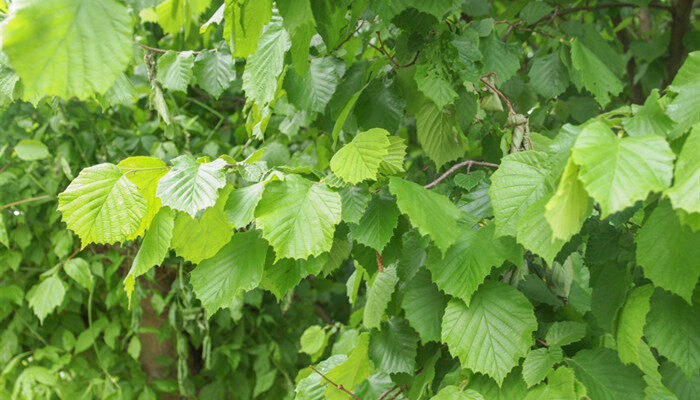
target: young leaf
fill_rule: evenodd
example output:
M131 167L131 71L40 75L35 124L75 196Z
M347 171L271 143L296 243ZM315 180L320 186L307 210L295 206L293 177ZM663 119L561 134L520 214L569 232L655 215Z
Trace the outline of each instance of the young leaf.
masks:
M243 90L245 91L246 97L256 104L261 106L270 102L275 98L275 94L277 90L277 78L283 70L284 60L284 55L291 45L288 34L284 29L279 22L274 21L264 27L257 48L253 54L248 58L242 78L243 82Z
M697 152L700 147L700 124L696 124L691 131L686 139L675 166L674 181L673 186L665 191L675 209L682 209L690 213L700 213L700 195L698 195L698 182L700 182L700 157L697 156Z
M190 51L180 53L173 51L169 51L159 58L158 63L157 78L164 88L169 90L176 91L186 92L189 84L193 80L194 54Z
M372 284L367 291L367 300L364 308L363 317L363 325L369 329L379 328L387 306L395 289L398 278L396 272L396 267L393 266L385 268L384 272L378 272Z
M646 322L646 318L650 308L650 299L654 291L654 287L648 284L643 286L638 286L628 293L627 297L620 313L617 325L617 338L616 338L618 354L621 361L626 364L632 363L639 364L639 346L642 342L642 337L644 333L644 326Z
M326 375L330 380L338 385L342 385L346 389L351 390L368 376L372 369L368 355L369 337L369 333L362 333L359 338L358 342L349 355L346 361L330 370ZM327 386L325 393L325 398L329 400L347 400L347 395L345 392L338 390L337 387Z
M256 48L263 44L263 40L261 37L261 31L270 20L272 16L272 0L226 0L224 15L225 20L224 29L224 38L228 41L231 46L234 57L246 58L254 52Z
M47 146L41 142L36 140L25 140L27 139L19 141L14 148L19 158L25 161L34 161L44 159L49 156L49 152Z
M30 289L27 298L29 305L42 323L45 317L61 304L65 295L65 288L63 283L59 277L55 275L52 275Z
M570 158L565 168L557 188L551 199L546 203L544 215L550 226L554 238L567 241L574 235L579 232L585 220L590 213L592 209L587 192L578 178L578 168Z
M68 260L64 263L63 268L67 275L74 279L80 285L89 290L92 290L94 283L93 277L90 268L89 263L83 259L78 257Z
M235 77L235 67L231 55L220 52L214 52L206 51L197 55L194 66L194 77L197 85L216 99L229 87L231 82Z
M265 182L259 182L246 187L239 188L231 192L227 200L224 208L228 223L237 228L241 228L246 226L251 223L254 217L254 210L262 197L265 187Z
M218 189L225 187L225 173L223 169L227 163L221 158L207 163L200 163L189 155L181 155L171 161L173 167L166 175L161 178L157 185L156 196L161 199L163 205L185 212L193 217L201 210L214 206L218 196Z
M355 184L368 179L376 180L380 164L383 158L387 155L390 144L387 131L379 128L375 128L368 131L357 134L352 141L341 148L333 157L330 162L330 166L333 173L341 178L348 183Z

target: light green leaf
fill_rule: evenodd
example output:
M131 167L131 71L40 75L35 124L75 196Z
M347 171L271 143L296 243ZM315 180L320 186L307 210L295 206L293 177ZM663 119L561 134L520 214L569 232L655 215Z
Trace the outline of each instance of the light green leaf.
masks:
M310 42L312 38L316 33L315 23L309 0L277 0L275 3L283 19L283 25L290 36L292 45L290 50L291 60L291 64L296 72L303 76L307 73L309 66L309 56Z
M637 201L645 199L650 191L661 191L669 186L673 172L673 161L675 157L664 138L653 135L619 138L603 122L595 122L586 126L579 135L572 151L572 160L580 166L579 177L589 195L600 204L602 218L631 206Z
M545 206L548 200L547 198L542 198L529 207L522 216L518 222L517 227L517 234L516 238L517 242L527 249L543 258L548 264L552 264L555 258L566 242L565 240L558 239L554 237L551 227L545 217Z
M27 298L29 305L42 323L45 317L61 304L65 295L65 288L63 283L57 275L52 275L38 284L32 287L29 292Z
M418 333L423 344L432 341L440 342L442 315L449 298L439 291L435 284L431 281L430 274L425 269L421 269L406 285L402 291L403 295L402 306L405 312L405 316L409 323Z
M584 396L576 393L576 386L581 384L575 380L573 371L569 368L564 366L560 366L555 370L550 373L547 377L547 383L542 383L531 390L525 398L525 400L570 400L579 399Z
M364 184L347 188L341 188L339 192L341 196L342 206L342 220L348 223L352 223L356 224L359 223L368 205L371 198L371 195L368 189Z
M547 160L547 154L536 151L523 151L507 155L502 159L500 167L491 176L492 183L489 190L496 223L496 235L501 236L505 235L516 236L516 225L527 209L534 203L552 191L552 184L549 177L549 172L546 166Z
M530 83L537 93L546 98L553 98L563 93L569 85L569 79L568 72L565 66L562 62L558 53L554 52L543 56L534 57L528 75L530 79Z
M176 91L186 92L189 84L193 79L194 56L191 51L183 52L169 51L158 59L157 77L158 81L162 84L165 89Z
M367 299L364 307L363 316L363 323L366 328L371 329L380 327L380 323L394 291L398 279L395 266L386 267L383 272L378 272L372 284L367 291Z
M570 321L560 321L552 324L548 330L545 337L545 342L550 346L565 346L569 344L574 343L582 339L586 333L586 325L582 323Z
M228 223L238 228L244 227L251 223L254 217L254 210L262 197L265 187L265 182L261 182L245 187L239 188L231 192L225 204L225 211Z
M267 252L267 243L259 237L257 231L249 231L233 235L230 242L223 247L214 257L203 261L191 272L191 283L195 293L205 308L209 318L220 308L227 307L232 301L235 295L240 291L250 290L256 287L261 280Z
M665 191L675 209L682 209L689 213L700 213L700 188L697 186L700 181L700 157L698 157L697 152L700 147L700 124L696 124L692 129L685 141L685 142L676 162L673 186Z
M322 112L330 100L335 90L339 80L334 63L330 57L324 58L313 58L310 63L308 71L305 76L300 76L293 70L288 71L285 77L284 85L289 101L300 109L315 112Z
M135 279L149 271L152 267L160 265L164 260L170 247L171 240L173 235L175 212L168 208L161 208L153 220L144 237L142 244L133 260L131 268L124 282L127 297L131 300L131 294L133 290Z
M381 324L381 329L371 331L369 350L369 356L375 366L378 370L389 374L400 373L405 373L414 374L416 367L415 359L417 354L417 343L419 338L415 332L404 319L396 318L391 318L390 320Z
M63 222L81 238L83 248L90 243L102 243L109 244L126 240L139 229L141 222L147 211L147 202L140 193L136 185L114 164L103 163L84 169L59 196L58 210L63 214Z
M507 254L503 251L505 238L494 239L494 223L477 230L465 229L458 234L457 242L448 249L444 256L434 248L430 250L426 266L431 273L432 279L442 291L461 300L468 306L470 302L472 295L482 283L493 267L499 267L506 259Z
M700 51L695 51L690 53L681 67L669 88L678 94L667 108L667 113L672 119L678 123L677 131L682 132L700 121L700 82L697 78L700 67Z
M333 157L330 162L330 167L334 174L341 178L348 183L355 184L365 180L376 180L380 164L383 158L387 155L390 144L387 131L380 128L374 128L356 135L351 142L342 147Z
M681 368L688 377L696 373L700 367L700 307L696 302L691 306L678 297L664 291L657 290L651 298L651 308L647 317L647 324L645 330L645 335L650 346L655 347L661 355L667 358Z
M557 188L554 194L545 205L545 216L550 226L554 238L567 241L574 235L579 232L592 209L587 192L578 178L579 169L570 158L563 172Z
M449 385L442 388L435 396L431 397L431 400L484 400L485 398L478 392L472 389L468 389L464 390L458 387L453 385Z
M235 67L231 55L220 52L214 52L206 51L197 55L194 66L194 77L197 85L216 99L230 86L231 82L235 77Z
M518 364L519 359L528 353L532 340L532 332L537 329L537 323L532 306L524 295L510 285L494 282L487 282L482 285L474 295L468 308L461 300L453 299L448 304L443 318L442 329L442 341L446 343L452 355L460 358L463 368L489 375L500 385L510 370Z
M435 162L438 169L446 163L456 159L464 155L466 144L464 137L458 130L454 112L450 110L442 110L430 102L425 102L417 112L415 116L416 120L416 127L418 139L423 149L428 157Z
M2 243L5 247L9 249L10 245L9 244L9 239L5 223L4 215L0 214L0 243Z
M636 241L636 255L638 264L643 267L645 276L651 280L656 286L663 288L681 296L689 303L700 274L700 231L693 232L689 227L680 224L678 217L667 201L663 201L654 210L637 234Z
M620 313L617 325L617 335L616 339L618 354L621 361L626 364L632 363L639 364L639 346L642 342L643 332L647 314L650 308L650 298L654 291L654 287L648 284L642 286L638 286L628 293L627 297Z
M349 224L350 234L351 238L360 243L373 248L380 253L392 237L395 229L398 223L398 219L401 214L396 205L395 200L390 196L384 195L380 194L374 195L368 207L358 224Z
M460 233L457 221L460 216L460 211L447 197L424 188L418 184L398 178L392 177L389 184L389 189L397 198L397 204L400 211L408 216L412 225L418 229L421 234L429 236L443 253L454 243Z
M658 90L655 88L647 98L643 106L638 109L632 117L623 121L623 126L626 132L631 136L642 136L651 134L663 137L667 137L675 125L674 121L670 119L661 106L658 101L659 97Z
M287 175L284 181L276 181L269 183L255 212L258 227L262 230L264 238L271 244L275 251L277 259L289 257L297 259L315 256L330 250L335 229L341 218L341 199L339 194L331 190L323 183L314 183L298 175Z
M306 353L312 355L320 351L323 347L325 343L326 339L326 334L323 328L317 325L314 325L307 328L303 333L300 339L300 352Z
M13 13L3 30L3 49L24 86L24 99L32 99L55 95L68 99L74 96L84 100L96 93L101 94L107 91L126 68L132 57L132 21L125 6L114 0L28 0L13 3Z
M263 41L260 37L263 26L269 22L272 16L272 0L226 0L224 15L225 20L224 31L224 37L231 46L234 57L246 58L255 51L258 46L262 45Z
M623 365L619 360L615 351L607 348L598 348L593 350L587 349L579 351L573 358L567 360L567 364L574 369L576 378L584 384L591 399L610 400L636 400L644 398L644 390L645 384L642 378L642 374L636 367Z
M328 383L322 376L310 370L310 374L298 382L295 388L295 400L324 400L324 392ZM325 374L332 369L347 360L347 356L343 354L338 354L332 356L316 365L316 368L320 373Z
M522 373L525 381L529 387L541 382L553 369L553 365L563 360L563 353L561 348L552 346L549 348L541 348L530 351L524 360Z
M67 275L74 279L80 285L89 290L92 290L94 283L92 274L88 262L81 258L77 257L68 260L64 263L63 268Z
M594 53L581 43L578 38L571 43L571 59L574 70L578 73L584 85L594 96L597 102L603 107L607 106L610 102L610 95L615 96L621 93L623 89L622 84L615 75L601 59Z
M253 54L248 58L242 78L243 82L242 87L248 99L260 106L269 103L275 98L275 94L277 90L277 78L282 72L284 64L284 55L291 45L287 32L283 29L281 23L274 21L264 27L257 48Z
M156 8L157 20L165 32L173 35L179 33L184 26L185 33L188 33L191 25L198 20L198 18L209 6L211 0L163 0Z
M175 251L177 255L195 264L212 257L217 254L222 247L228 243L233 233L232 227L228 225L224 208L232 186L227 184L221 192L214 206L204 211L199 218L194 218L185 213L180 213L176 216L170 246Z
M214 205L218 196L218 190L225 186L225 173L224 168L226 163L222 158L206 163L200 163L189 155L182 155L170 161L173 166L170 171L161 178L157 185L156 196L161 199L163 205L185 212L193 217L201 210L208 208Z
M14 148L19 158L25 161L33 161L37 160L44 159L49 156L49 152L47 146L41 142L36 140L25 140L27 139L19 141Z
M397 136L389 136L389 146L387 150L387 155L384 156L379 167L379 172L387 175L396 174L404 171L404 158L406 154L407 145L403 139Z
M350 353L346 361L330 370L326 375L329 379L338 385L341 385L351 392L354 387L365 379L370 373L372 369L368 355L369 337L369 333L361 333L357 344ZM326 400L347 400L347 394L333 386L328 385L325 392Z

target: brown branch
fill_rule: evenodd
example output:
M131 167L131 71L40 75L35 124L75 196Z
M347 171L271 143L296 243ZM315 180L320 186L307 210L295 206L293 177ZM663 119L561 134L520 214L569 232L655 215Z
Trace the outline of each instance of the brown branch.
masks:
M312 302L313 305L317 313L322 320L328 325L333 325L334 323L333 319L332 319L322 306L317 302Z
M403 385L397 393L388 399L386 400L392 400L396 399L399 395L405 391L406 387L406 385Z
M383 400L392 392L398 388L399 388L399 385L395 385L381 394L381 396L376 400Z
M471 160L467 160L454 165L439 177L433 181L424 186L425 189L430 189L436 186L442 181L458 170L466 166L470 169L472 165L476 165L494 168L498 168L499 166L498 164L480 161Z
M487 74L486 74L481 77L481 81L490 89L496 93L506 102L509 112L510 113L515 114L515 112L511 103L505 95L499 90L485 79L491 75L495 75L497 80L499 78L498 77L495 72L491 72Z
M179 54L181 53L190 52L194 54L197 54L205 52L215 52L218 50L216 49L199 50L179 51L157 48L145 45L139 42L136 42L138 45L146 50L153 52L163 53L167 53L169 51L173 51Z
M555 38L555 36L551 34L544 31L525 27L521 27L522 21L514 23L510 23L509 21L505 20L494 21L494 25L499 24L508 24L509 27L503 39L505 43L513 29L520 31L524 31L541 34L547 36L551 38Z
M380 253L377 250L376 254L376 258L380 274L384 272L384 268L383 259Z
M420 53L420 51L416 52L416 53L412 61L407 64L402 65L397 63L395 59L388 52L385 47L380 35L379 31L376 31L376 35L378 39L380 46L378 47L370 43L370 46L374 48L378 51L386 56L394 66L398 69L409 67L415 64Z
M344 44L348 42L360 29L364 24L365 20L359 20L359 23L356 29L348 36L338 45L333 49L332 48L331 52L334 52L341 48Z
M310 368L318 374L328 382L339 390L343 391L349 395L353 398L358 400L362 400L360 398L347 389L341 385L337 384L331 380L322 373L312 366L310 364L309 368Z
M550 348L550 347L547 343L542 340L538 338L535 339L541 344L548 349Z
M0 210L2 209L11 207L16 205L25 203L30 202L51 198L53 196L47 195L41 195L43 196L34 197L17 201L0 206Z
M671 35L669 46L668 75L667 83L671 82L680 68L687 53L683 43L683 38L690 28L690 17L693 4L693 0L671 0L672 7L671 12L672 12Z
M632 3L604 3L591 6L585 6L575 7L563 10L556 10L552 13L545 15L529 26L533 26L548 20L552 20L554 18L581 11L590 11L608 8L636 7L640 7L639 5ZM656 3L652 3L647 6L649 8L654 8L672 12L673 8L670 6ZM691 4L692 0L690 0Z

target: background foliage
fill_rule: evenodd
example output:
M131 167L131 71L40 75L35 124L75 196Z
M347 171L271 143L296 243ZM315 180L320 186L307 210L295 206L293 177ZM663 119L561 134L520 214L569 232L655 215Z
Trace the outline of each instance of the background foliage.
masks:
M696 399L700 390L700 333L697 283L700 276L700 60L697 9L691 0L613 2L583 1L242 0L0 0L3 21L0 66L0 335L0 397L4 398L407 399Z

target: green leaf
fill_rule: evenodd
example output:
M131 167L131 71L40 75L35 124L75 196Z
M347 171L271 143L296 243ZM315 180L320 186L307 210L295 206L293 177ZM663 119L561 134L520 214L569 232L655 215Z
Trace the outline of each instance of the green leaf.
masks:
M368 376L372 369L368 355L369 337L369 333L362 333L359 337L358 342L349 355L346 361L330 370L326 375L328 379L338 385L341 385L348 390L351 390ZM325 397L328 400L347 400L347 394L330 385L326 388Z
M449 298L439 291L435 284L431 281L430 274L425 269L421 269L406 285L402 291L403 295L402 306L405 312L405 316L409 323L418 333L423 344L432 341L440 342L442 315Z
M126 240L131 240L143 234L147 228L151 225L152 220L161 208L162 202L156 195L157 184L161 177L166 174L168 168L164 162L154 157L137 156L127 158L119 162L118 166L125 176L138 187L139 191L145 199L147 204L147 212L141 223L138 230Z
M384 157L388 155L388 151L390 144L387 131L379 128L374 128L356 135L351 142L342 147L333 157L330 162L330 167L334 174L341 178L348 183L355 184L365 180L376 180L380 164Z
M119 74L125 70L132 57L132 21L125 6L113 0L28 0L13 4L13 11L3 30L3 52L7 54L10 63L22 81L25 99L32 99L55 95L68 99L74 96L84 100L96 93L102 94L112 86Z
M419 90L436 105L438 109L442 109L449 104L453 103L457 99L458 95L453 88L449 72L445 70L445 66L440 61L445 57L439 57L436 59L428 59L422 56L422 61L418 63L414 77ZM437 55L443 55L438 52Z
M296 395L294 400L324 400L324 392L328 383L322 376L310 370L311 373L296 384L295 391ZM320 373L325 374L332 369L347 360L347 356L342 354L332 356L316 365L316 368Z
M308 70L305 76L300 76L292 69L286 73L284 85L289 101L300 109L315 112L322 112L330 100L335 90L339 80L334 63L330 57L324 58L315 58L311 60Z
M269 183L255 212L258 227L262 230L263 236L272 246L278 259L287 257L297 259L316 256L331 249L334 230L341 218L341 199L339 194L331 190L323 183L314 183L298 175L287 175L284 181L274 181Z
M307 328L303 333L300 339L300 352L306 353L312 355L320 351L323 347L325 343L326 339L326 334L322 326L314 325Z
M36 140L25 140L27 139L19 141L14 148L19 158L25 161L33 161L37 160L44 159L50 155L47 146L41 142Z
M664 111L658 101L659 97L658 90L655 88L647 98L643 106L638 109L632 117L623 121L623 126L626 132L631 136L642 136L651 134L663 137L668 136L675 124Z
M571 59L574 70L578 73L584 85L594 96L597 102L603 107L607 106L610 102L610 95L615 96L621 93L623 89L622 84L615 75L601 59L594 53L581 43L578 38L571 43Z
M580 166L579 177L589 195L600 204L602 218L631 206L638 200L644 200L650 191L661 191L669 186L673 172L673 161L675 157L664 138L653 135L619 138L602 122L595 122L586 126L579 135L572 151L572 160Z
M381 324L381 329L372 331L370 337L369 352L369 356L376 368L380 371L391 374L398 373L406 373L413 374L416 368L415 360L417 353L417 347L418 337L415 332L404 319L396 318L391 318L390 320Z
M386 86L382 80L376 79L371 81L361 93L355 104L354 113L361 128L365 130L371 129L376 127L385 129L389 132L396 132L403 117L406 102L404 98L400 96L394 86Z
M9 239L5 223L4 215L0 214L0 243L2 243L5 247L9 249L10 245Z
M700 213L700 197L698 194L698 182L700 182L700 157L697 156L697 151L700 146L700 124L696 124L691 131L686 139L675 166L674 181L673 186L665 191L672 204L675 209L682 209L689 213Z
M691 376L696 373L700 367L700 306L696 303L691 306L680 298L664 291L657 290L651 298L651 307L647 319L645 334L649 344L657 349L659 353L680 367L687 376Z
M582 339L586 333L586 324L570 321L560 321L552 324L548 330L545 337L545 342L550 346L565 346L569 344L574 343Z
M246 58L256 50L256 47L263 46L263 40L260 33L264 30L264 25L268 23L272 16L272 0L225 0L225 6L224 17L225 21L224 36L231 46L234 57Z
M131 300L131 294L133 290L135 279L149 271L152 267L160 265L164 260L170 247L174 228L175 212L168 208L161 208L153 220L144 237L142 244L133 260L132 266L124 282L127 297Z
M425 102L417 112L415 116L416 120L416 127L418 140L426 154L430 159L434 161L438 169L446 163L456 159L464 155L466 144L463 135L458 131L455 116L453 111L440 109L431 102Z
M485 398L478 392L474 390L470 389L463 390L458 387L453 385L449 385L442 388L435 396L431 397L431 400L484 400Z
M431 191L415 183L398 178L392 177L389 184L389 189L397 198L397 204L400 211L408 216L412 225L418 229L421 234L428 235L443 253L454 243L460 232L457 222L460 216L459 210L447 197Z
M504 43L498 36L494 30L492 33L480 43L480 50L484 57L482 71L485 73L495 72L498 78L498 81L504 83L510 79L517 71L520 67L519 55L522 53L516 45Z
M138 229L147 211L147 204L137 187L118 167L112 164L104 163L83 169L59 197L58 209L63 215L63 222L80 237L83 247L90 243L100 243L109 244L126 240Z
M265 187L265 182L259 182L246 187L239 188L231 192L225 204L225 211L228 223L238 228L244 227L251 223L254 217L254 211L259 202L262 197Z
M203 261L191 272L191 283L195 293L202 303L209 318L220 308L224 308L230 305L235 295L240 291L250 290L256 287L261 280L267 252L267 243L259 237L254 230L233 235L230 242L223 247L214 257Z
M458 234L457 242L448 249L444 256L434 248L430 250L426 266L431 273L432 279L442 291L449 295L459 298L468 306L470 302L472 295L482 283L493 267L499 267L507 258L504 250L505 242L504 238L494 239L494 223L477 230L465 229Z
M552 12L553 10L552 6L551 6L545 2L528 2L519 13L520 18L524 21L526 25L531 25L536 23L539 19Z
M581 385L574 379L574 373L569 367L561 366L547 375L547 384L543 383L535 387L528 394L525 400L551 400L578 399L584 397L576 393L576 385Z
M669 88L678 94L667 108L667 113L672 119L678 123L677 130L682 132L700 121L700 83L697 78L698 71L700 71L700 51L695 51L690 53L681 67Z
M563 353L560 347L549 346L551 348L541 348L530 351L524 360L522 373L525 381L529 387L534 385L540 382L552 371L555 364L563 360Z
M318 275L323 269L324 265L328 260L328 256L324 254L318 257L312 257L307 260L299 259L284 258L277 261L272 265L266 266L259 286L273 293L278 300L283 298L287 293L291 289L298 285L300 281L310 275Z
M206 51L197 55L194 66L194 78L198 86L204 90L216 99L230 86L231 82L235 77L235 67L231 55L220 52L214 52Z
M389 142L390 144L387 150L387 155L384 156L379 167L379 172L387 175L396 174L404 171L404 158L406 154L407 145L403 139L397 136L388 136Z
M62 303L65 295L65 288L63 283L57 275L52 275L38 284L32 287L29 292L27 298L29 305L33 310L35 314L43 324L44 318Z
M378 272L372 284L367 291L367 299L364 307L363 316L363 323L366 328L371 329L380 327L380 323L394 291L398 279L395 266L386 267L383 272Z
M654 210L637 234L636 241L636 251L637 263L643 267L645 276L651 280L656 286L663 288L681 296L689 303L700 274L700 247L696 244L700 243L700 231L693 232L689 227L681 224L676 214L667 201L663 201Z
M543 56L535 57L532 62L528 75L530 79L530 83L537 93L546 98L553 98L563 93L569 85L569 78L567 69L561 60L559 55L555 52Z
M65 261L63 268L67 275L74 279L79 284L88 290L92 290L94 283L93 277L90 268L89 263L83 259L78 257Z
M169 51L158 59L157 77L158 81L162 84L165 89L176 91L186 92L189 84L193 79L194 55L191 51L183 52Z
M191 25L198 20L198 18L209 6L211 0L163 0L156 8L157 20L165 32L173 35L179 33L184 26L185 33L188 33Z
M222 158L206 163L200 163L189 155L182 155L170 161L173 166L170 171L161 178L157 185L156 196L161 199L163 205L186 213L193 217L201 210L214 206L218 196L218 189L225 187L225 173L224 168L226 163Z
M359 223L368 205L371 198L371 195L367 187L363 185L360 185L347 188L341 188L340 192L342 204L342 220L348 223L352 223L356 224Z
M510 285L494 282L485 282L474 295L468 308L461 300L453 299L448 304L443 318L442 329L442 341L446 343L452 355L460 358L463 368L489 375L500 385L510 370L518 364L518 360L528 353L532 340L532 332L537 329L537 323L532 306L524 295Z
M172 238L170 245L177 255L193 263L198 263L203 260L210 258L217 254L222 247L228 243L233 233L232 227L228 225L224 207L232 186L228 185L222 191L214 206L204 211L199 218L193 218L185 213L179 213L175 219Z
M590 285L592 289L591 300L591 313L598 326L604 330L611 333L614 331L616 317L624 303L626 295L632 281L630 270L623 265L617 265L611 262L610 265L591 267Z
M351 238L360 243L373 248L380 253L392 237L395 229L398 223L398 219L401 214L393 197L380 194L376 194L370 202L368 207L358 224L349 224L350 234Z
M644 383L641 372L635 366L626 366L621 363L613 350L606 348L598 348L593 350L587 349L579 351L572 359L568 359L567 363L574 369L576 378L584 384L587 390L588 396L592 399L611 400L624 399L635 400L644 398Z
M552 191L552 184L549 178L549 172L546 166L547 154L536 151L523 151L510 154L502 159L501 166L490 176L492 183L489 190L496 223L496 236L506 235L517 236L516 226L518 221L529 207Z
M278 0L275 3L283 19L283 25L289 34L291 39L291 47L290 51L291 59L291 64L296 72L303 77L307 73L309 66L309 52L311 39L316 33L315 24L309 0Z
M654 287L648 284L647 285L639 286L630 291L619 315L617 326L617 335L616 339L618 355L621 361L626 364L632 363L639 364L639 346L642 342L643 332L647 314L650 308L650 298L654 291Z
M554 238L566 241L581 230L583 223L590 213L592 209L587 192L578 178L579 169L570 158L563 172L557 188L554 194L545 205L545 217L549 224Z
M248 58L242 78L243 84L242 88L245 92L247 98L256 104L261 106L270 102L275 98L275 94L277 90L277 78L282 72L284 64L284 55L291 45L288 34L282 27L281 23L274 21L264 27L256 51Z

